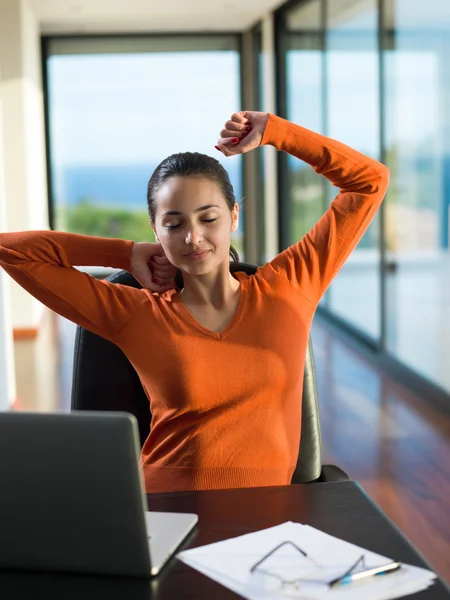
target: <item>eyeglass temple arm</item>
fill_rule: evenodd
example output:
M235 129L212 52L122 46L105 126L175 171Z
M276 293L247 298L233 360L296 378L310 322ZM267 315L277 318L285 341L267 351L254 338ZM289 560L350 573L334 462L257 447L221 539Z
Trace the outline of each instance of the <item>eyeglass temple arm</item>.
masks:
M280 544L273 549L251 567L250 572L254 572L257 568L273 554L277 551L282 547L286 545L290 545L296 549L299 552L306 558L308 558L307 553L300 548L294 543L291 541L285 541Z

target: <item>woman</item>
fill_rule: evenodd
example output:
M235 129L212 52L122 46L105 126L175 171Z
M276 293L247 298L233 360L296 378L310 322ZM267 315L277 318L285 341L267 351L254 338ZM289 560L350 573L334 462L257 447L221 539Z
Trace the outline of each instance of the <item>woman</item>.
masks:
M387 167L341 143L270 114L249 111L234 113L223 129L216 148L228 156L248 152L267 143L310 164L341 190L325 214L304 238L258 269L254 276L229 271L230 234L237 229L239 212L226 171L216 159L196 153L175 154L161 163L148 183L149 218L158 243L152 244L47 231L0 234L0 264L22 286L51 309L119 345L135 368L151 403L152 420L150 434L143 447L141 456L147 492L280 485L289 484L296 464L300 438L303 371L310 326L320 298L366 230L387 191L389 172ZM100 265L130 270L144 288L140 290L95 279L74 269L73 265ZM179 290L172 283L177 267L183 276L183 289Z

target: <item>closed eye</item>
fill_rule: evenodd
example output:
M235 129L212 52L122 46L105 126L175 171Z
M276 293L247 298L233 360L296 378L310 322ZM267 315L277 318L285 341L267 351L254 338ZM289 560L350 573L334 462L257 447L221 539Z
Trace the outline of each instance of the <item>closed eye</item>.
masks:
M166 225L166 228L171 229L176 229L180 227L181 225L182 224L178 224L174 225ZM218 218L213 218L211 219L202 219L202 222L210 223L216 221L217 219Z

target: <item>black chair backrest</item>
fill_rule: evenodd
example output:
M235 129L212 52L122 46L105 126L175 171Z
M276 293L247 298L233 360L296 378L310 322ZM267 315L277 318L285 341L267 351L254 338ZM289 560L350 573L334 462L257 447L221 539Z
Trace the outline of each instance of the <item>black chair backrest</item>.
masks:
M149 433L151 417L149 403L137 374L126 356L116 345L79 326L78 325L75 339L73 376L71 404L73 410L122 411L132 413L138 420L141 444L143 444ZM322 467L322 446L314 361L311 339L309 340L304 373L301 440L296 468L292 479L292 483L307 483L319 478ZM119 271L106 278L112 282L139 288L142 287L128 271ZM230 262L231 272L242 271L253 275L257 268L253 265Z

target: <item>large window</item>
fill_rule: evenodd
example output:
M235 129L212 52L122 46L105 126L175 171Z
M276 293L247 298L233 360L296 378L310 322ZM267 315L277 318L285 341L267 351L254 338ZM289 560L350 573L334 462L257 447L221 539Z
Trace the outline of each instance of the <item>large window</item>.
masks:
M339 140L375 159L380 160L379 85L377 7L377 0L334 0L326 4L326 64L326 135ZM337 315L371 338L378 342L381 334L380 328L381 302L379 232L379 214L377 214L369 229L332 284L329 293L328 307ZM337 191L331 184L328 188L330 200L336 195Z
M407 365L450 391L450 268L449 235L450 179L450 4L447 0L384 0L385 26L383 37L383 47L386 159L391 171L391 181L386 202L386 235L385 244L389 268L387 278L387 349Z
M199 151L221 160L229 173L239 204L242 199L241 157L225 158L214 149L218 133L229 116L240 104L240 58L238 37L226 35L197 36L113 38L51 39L47 40L47 81L53 225L56 229L87 234L138 240L152 240L153 236L149 225L146 204L147 183L156 166L170 154L185 151ZM243 219L231 243L243 254Z
M286 97L286 119L323 134L324 123L323 104L323 37L321 33L321 11L320 0L314 0L306 5L295 8L286 15L285 63ZM286 172L283 182L289 203L284 208L284 221L288 227L285 235L287 244L295 243L307 233L324 212L326 195L325 180L316 174L310 166L289 154L286 158Z
M376 1L349 3L343 0L327 3L325 12L321 0L312 0L291 9L285 16L285 48L286 114L288 119L310 129L340 140L378 159L380 152L378 97L377 30ZM359 245L333 283L322 304L368 336L377 340L380 336L380 259L377 218ZM289 155L285 160L285 194L287 202L283 208L286 244L294 243L309 231L322 215L338 190L313 171L310 166Z
M266 232L265 195L266 192L264 183L265 179L264 160L264 148L260 148L258 152L258 189L257 193L259 198L258 211L259 245L259 263L263 264L267 261L266 250ZM260 24L255 30L254 39L255 60L254 71L257 75L256 110L263 112L266 106L264 94L264 57L262 43L262 29Z
M257 212L256 216L258 224L258 264L264 264L267 260L265 239L266 235L265 214L265 179L264 156L265 148L260 148L257 155L256 166L255 195L258 200L256 208ZM253 72L255 76L253 83L255 87L255 110L260 111L265 111L266 104L264 94L264 59L262 43L262 30L261 23L253 29Z
M374 158L383 161L391 168L391 182L384 204L365 235L332 284L321 305L324 310L389 356L446 391L450 391L450 256L450 60L450 3L445 0L301 0L278 12L278 45L280 78L279 111L281 116L341 141ZM283 155L280 160L281 221L280 225L282 248L300 239L320 217L338 191L299 161Z

